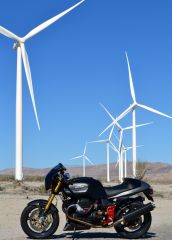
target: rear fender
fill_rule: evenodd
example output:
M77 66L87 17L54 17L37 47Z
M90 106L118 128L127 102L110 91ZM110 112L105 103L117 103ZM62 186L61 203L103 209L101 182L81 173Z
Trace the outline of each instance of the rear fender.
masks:
M130 204L134 202L139 202L143 203L145 200L145 198L141 196L137 196L139 197L128 198L130 197L124 197L126 198L123 197L118 199L116 203L117 206L116 211L120 210L122 208L128 204Z
M154 189L150 188L148 189L143 192L144 194L147 198L149 200L153 202L154 202L153 195L153 190Z
M28 203L28 206L34 206L41 207L46 205L48 201L43 199L36 199L38 200L34 200ZM54 206L56 205L52 204L50 206L50 210L53 212L58 212L58 209Z
M126 203L138 201L142 202L146 199L144 197L138 196L136 197L132 197L134 198L128 197L122 197L118 198L116 202L118 204L116 205L126 204Z
M145 198L141 196L136 196L138 197L129 198L129 197L125 199L121 199L121 201L117 203L116 214L117 219L123 208L126 208L124 207L128 206L134 203L143 205L143 203L145 200Z

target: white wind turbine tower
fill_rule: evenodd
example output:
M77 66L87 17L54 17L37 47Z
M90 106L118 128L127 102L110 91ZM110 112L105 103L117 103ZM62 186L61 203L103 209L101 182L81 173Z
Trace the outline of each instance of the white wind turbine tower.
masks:
M114 146L113 147L113 149L116 153L117 152L119 158L119 152L118 150L112 142L111 140L113 131L114 130L114 126L113 125L109 135L107 139L99 140L97 140L89 142L90 143L106 143L106 151L107 167L107 182L110 182L110 145Z
M137 158L136 151L136 107L138 107L145 110L149 111L162 116L172 119L172 117L168 115L157 110L142 104L138 103L136 100L136 98L134 88L131 71L129 62L128 57L126 52L126 57L127 61L129 78L130 88L130 90L133 102L123 113L116 118L116 121L118 121L128 114L131 110L132 112L132 126L133 124L132 133L132 142L133 164L133 175L135 178L136 174L136 162ZM103 131L105 131L111 127L114 123L114 119L113 122Z
M25 47L25 43L26 41L58 20L66 14L82 3L85 0L83 0L66 10L41 24L29 32L28 34L21 38L10 31L1 26L0 27L0 33L16 41L13 48L17 51L17 64L16 85L16 162L15 179L19 181L23 179L22 164L22 60L23 58L23 62L27 80L33 106L38 128L40 131L40 127L35 103L33 87L31 74L29 62L27 54Z
M122 149L124 157L124 177L127 177L127 152L133 148L132 146L128 147L126 147L123 145ZM143 145L140 145L136 146L136 148L141 147L143 147Z
M120 134L120 138L118 139L119 143L118 151L119 153L119 160L118 158L119 164L119 181L122 182L124 173L124 167L123 150L123 135L124 135L123 133L128 130L133 129L133 126L126 127L124 128L118 123L117 118L116 120L103 104L100 104L102 107L110 117L113 121L113 126L117 126L119 130ZM147 123L136 125L136 129L138 127L142 127L153 123L154 122L149 122ZM102 131L99 135L100 136L105 132L107 128L106 129ZM114 130L113 128L112 132L113 134L113 130Z
M120 175L119 180L121 183L123 179L123 174L125 178L126 176L127 178L127 152L132 149L132 146L128 147L125 147L123 143L123 142L122 140L122 144L121 151L122 149L121 154L121 161L125 162L124 163L124 171L122 170L122 178ZM119 158L115 166L115 169L119 163L120 166L120 160ZM114 135L118 142L120 142L120 140L114 133ZM139 145L135 147L139 148L137 147L143 147L143 145ZM149 123L146 125L151 124L151 122ZM138 126L137 124L136 127ZM123 173L124 172L124 175Z
M71 159L71 160L78 159L82 159L83 163L83 177L85 177L85 173L86 161L87 161L92 165L94 165L92 161L86 156L87 144L86 142L84 149L83 154L79 156L72 158Z

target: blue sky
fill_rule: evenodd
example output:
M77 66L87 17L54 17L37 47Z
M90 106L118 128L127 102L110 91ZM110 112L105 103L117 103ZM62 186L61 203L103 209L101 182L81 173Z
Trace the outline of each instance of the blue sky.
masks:
M82 153L86 141L98 139L98 134L110 123L110 119L99 105L100 101L116 116L132 103L129 86L127 67L125 56L125 49L128 53L138 102L145 104L172 115L172 96L171 92L172 86L172 29L171 25L172 19L171 11L172 5L171 1L126 0L87 0L82 5L39 34L27 41L26 45L30 62L37 107L41 128L40 132L38 131L24 72L23 76L23 165L31 167L51 167L59 162L76 165L79 161L70 162L70 158ZM0 169L15 167L15 97L16 75L16 53L12 50L13 40L0 35L0 75L1 83L0 106ZM39 24L78 2L74 0L22 1L1 0L0 19L0 24L21 37ZM172 143L171 139L172 129L172 120L157 116L142 110L137 110L137 124L149 121L154 121L153 125L138 129L138 144L144 144L143 148L138 149L138 158L147 161L172 162ZM105 153L105 145L96 144L88 146L88 154L91 160L97 164L106 162ZM131 125L131 114L120 123L124 126ZM131 134L127 133L124 140L125 145L131 145ZM111 161L115 161L116 156L112 152ZM131 159L130 153L127 159Z

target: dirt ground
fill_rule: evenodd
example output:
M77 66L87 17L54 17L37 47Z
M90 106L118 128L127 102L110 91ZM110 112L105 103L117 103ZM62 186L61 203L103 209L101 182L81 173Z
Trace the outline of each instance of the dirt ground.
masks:
M20 216L23 209L29 201L40 198L47 199L46 196L35 195L29 196L29 199L27 199L26 195L20 194L0 194L0 240L24 240L28 239L27 236L23 232L20 226ZM153 216L153 220L151 229L147 235L144 239L150 239L154 240L161 239L168 240L172 239L172 200L170 199L159 197L155 198L156 209L152 212ZM76 239L81 239L86 240L90 239L99 240L106 239L110 240L115 239L119 239L116 233L113 228L108 229L94 229L87 231L81 231L76 234ZM59 200L60 220L60 224L59 228L55 234L51 239L72 239L72 233L63 232L62 230L65 223L65 217L60 208L60 202Z

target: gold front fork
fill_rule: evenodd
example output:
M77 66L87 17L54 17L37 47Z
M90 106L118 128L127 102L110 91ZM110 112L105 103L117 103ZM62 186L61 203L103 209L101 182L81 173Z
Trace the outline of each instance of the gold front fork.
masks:
M48 201L45 207L44 212L44 213L47 212L55 196L55 193L57 193L59 189L61 184L61 180L59 180L56 187L54 191L54 193L53 193L49 196Z

